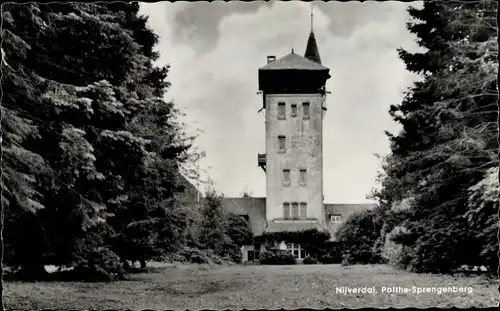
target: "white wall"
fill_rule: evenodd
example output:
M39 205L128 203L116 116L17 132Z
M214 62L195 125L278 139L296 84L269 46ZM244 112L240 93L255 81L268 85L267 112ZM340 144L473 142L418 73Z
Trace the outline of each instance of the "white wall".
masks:
M316 219L324 225L323 194L323 157L322 134L323 128L322 119L321 94L273 94L266 96L266 152L267 156L266 171L267 186L266 217L267 221L283 217L283 202L307 202L307 217ZM283 169L291 169L291 184L288 188L282 185ZM278 102L286 102L286 120L278 120ZM278 138L281 134L286 137L286 153L278 153ZM309 120L303 120L302 102L310 102L310 115ZM307 169L307 186L299 185L299 169ZM291 117L291 104L296 104L298 109L297 117Z

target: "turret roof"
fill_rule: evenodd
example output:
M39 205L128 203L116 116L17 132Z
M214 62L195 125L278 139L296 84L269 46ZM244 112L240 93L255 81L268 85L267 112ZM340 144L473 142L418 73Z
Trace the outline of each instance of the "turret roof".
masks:
M304 57L316 63L321 64L321 60L319 52L314 33L315 32L311 31L308 40Z

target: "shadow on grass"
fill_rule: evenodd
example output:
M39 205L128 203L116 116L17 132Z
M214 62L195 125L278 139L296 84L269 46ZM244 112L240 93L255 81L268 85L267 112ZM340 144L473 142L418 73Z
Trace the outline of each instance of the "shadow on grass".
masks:
M8 271L4 272L3 279L7 281L22 282L77 282L86 283L107 282L122 281L129 282L142 281L154 278L158 275L168 273L167 270L176 270L178 267L171 265L165 266L148 266L144 268L136 267L127 268L123 273L111 273L94 269L75 269L50 272L46 270L40 270L28 272L18 271ZM196 265L198 266L192 268L192 270L199 270L203 267Z
M87 283L100 282L126 281L130 279L129 276L152 273L152 274L164 272L165 267L148 267L144 268L135 268L125 271L127 272L112 273L97 269L75 269L60 271L49 272L45 270L39 270L35 272L11 271L4 273L3 279L7 281L27 282L31 282L35 281L40 282L83 282Z
M22 282L90 282L88 283L97 282L109 282L119 280L125 280L127 276L123 275L122 276L118 275L110 276L104 273L96 271L91 272L87 271L81 271L70 270L66 271L58 271L49 273L49 272L33 274L28 274L20 272L14 273L5 273L3 279L7 281Z

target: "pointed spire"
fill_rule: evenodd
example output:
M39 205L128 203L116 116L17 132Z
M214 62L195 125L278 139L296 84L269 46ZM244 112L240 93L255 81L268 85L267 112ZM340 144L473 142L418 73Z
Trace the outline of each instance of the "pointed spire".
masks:
M321 60L315 37L313 30L313 7L311 2L311 31L309 36L305 53L304 57L308 59L317 63L321 64Z
M311 32L313 32L313 6L311 2Z

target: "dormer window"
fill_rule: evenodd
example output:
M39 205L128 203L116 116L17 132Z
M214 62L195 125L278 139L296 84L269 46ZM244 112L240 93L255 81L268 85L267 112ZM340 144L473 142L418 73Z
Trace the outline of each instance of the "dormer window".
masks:
M338 223L342 221L342 216L337 214L338 215L330 215L330 221L334 223Z

